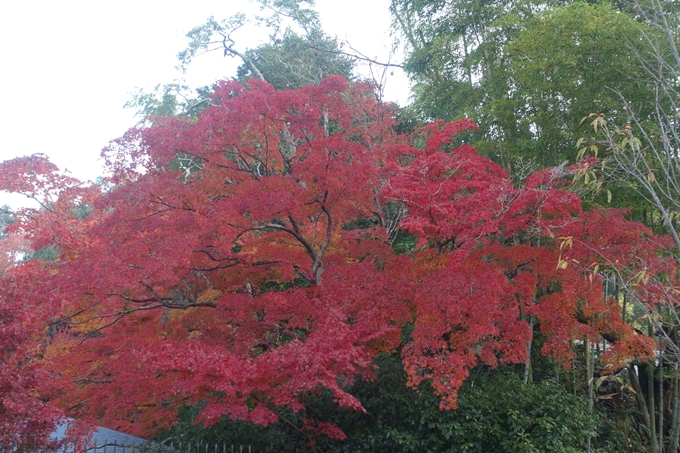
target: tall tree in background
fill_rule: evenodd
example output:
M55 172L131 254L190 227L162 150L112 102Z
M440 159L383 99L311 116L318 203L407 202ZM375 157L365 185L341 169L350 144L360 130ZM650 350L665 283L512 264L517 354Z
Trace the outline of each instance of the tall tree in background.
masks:
M178 55L181 69L186 69L193 59L206 53L215 52L222 53L226 57L236 58L242 61L235 78L243 83L250 78L256 78L270 83L277 89L298 89L308 85L313 85L332 75L341 75L348 80L353 80L354 60L341 51L338 41L324 33L317 12L311 8L315 2L304 0L259 0L263 16L250 17L240 13L219 21L211 17L203 24L194 28L187 33L188 45ZM196 115L209 104L211 89L207 87L197 89L195 94L183 82L156 87L152 93L139 90L125 106L136 109L140 116L148 118L177 115ZM269 32L269 42L250 49L242 47L237 40L238 31L253 24Z
M633 107L642 118L649 118L652 111L647 101L653 97L653 91L646 76L639 66L635 55L645 52L646 43L642 40L644 25L636 22L631 16L606 4L592 4L576 2L569 5L549 10L531 20L515 40L506 47L511 60L512 76L517 86L515 96L524 100L523 122L532 132L534 153L540 165L556 164L563 160L574 161L573 149L580 119L591 112L603 113L609 118L625 118L626 114L615 92L625 93ZM627 41L631 46L621 44ZM527 154L528 150L518 149Z
M497 124L500 115L494 113L494 107L488 104L503 101L509 102L512 88L509 79L509 62L504 47L524 28L524 23L546 6L546 2L517 1L482 2L392 0L391 7L395 27L403 35L407 52L405 68L411 75L414 82L414 115L423 118L439 118L448 120L467 116L476 120L480 125L484 136L491 135L493 140L507 142L530 139L530 135L518 128L500 127L508 122ZM510 112L521 108L521 104L509 108ZM509 124L517 123L521 118L511 118Z
M625 113L613 90L624 92L643 118L652 114L643 101L654 94L637 62L636 55L645 52L646 43L641 39L645 27L625 11L620 11L606 4L547 2L416 2L395 0L392 4L392 13L406 40L408 52L407 65L415 82L413 110L419 117L452 119L467 116L480 123L481 133L475 142L480 151L509 165L515 157L534 158L536 166L543 167L574 160L573 145L576 141L580 118L592 112L603 112L610 117L624 117ZM633 44L633 48L621 44L627 41Z
M628 38L621 43L635 55L635 64L654 92L640 101L625 91L615 90L615 94L625 112L625 117L613 118L593 113L582 120L592 126L595 136L581 141L580 155L594 155L602 160L596 174L608 184L621 186L644 200L644 219L658 230L670 233L674 246L667 251L676 261L680 261L680 232L678 228L678 209L680 205L680 189L678 182L680 139L679 119L680 93L678 84L680 72L680 55L677 46L679 36L678 11L676 2L651 1L633 5L631 9L648 27L637 27L636 40ZM651 444L652 449L662 451L665 443L672 452L678 448L680 436L680 407L677 372L680 367L680 348L677 335L680 324L679 301L676 288L669 283L664 276L643 276L630 280L614 273L610 280L624 289L628 298L646 316L648 329L658 342L657 377L662 382L656 395L651 390L645 393L649 416L645 417L653 435L655 427L659 439ZM664 396L664 387L669 385L674 391ZM670 399L672 410L664 409L664 402ZM646 282L644 292L639 289L640 279ZM654 424L655 413L659 418ZM639 42L645 44L641 50ZM656 305L647 303L655 300Z
M336 40L324 35L320 29L316 28L303 37L288 29L281 38L274 39L271 43L262 45L254 49L246 51L246 56L258 69L263 78L277 89L298 89L308 85L318 84L322 80L331 75L341 75L350 81L353 77L353 61L347 57L339 56L340 49ZM250 65L244 63L238 68L237 77L239 81L244 82L255 75Z
M237 44L232 37L233 33L248 22L244 16L236 16L229 19L218 22L211 18L203 25L195 28L186 35L190 40L188 48L180 53L179 57L182 65L187 65L200 52L223 51L225 56L237 57L243 61L237 72L238 79L243 82L252 77L258 78L272 84L277 89L297 89L307 85L317 84L326 77L339 74L351 79L352 73L353 61L339 54L339 47L337 41L325 35L317 21L303 24L303 29L297 32L288 26L281 35L275 34L271 36L271 42L252 49L240 51L235 48Z

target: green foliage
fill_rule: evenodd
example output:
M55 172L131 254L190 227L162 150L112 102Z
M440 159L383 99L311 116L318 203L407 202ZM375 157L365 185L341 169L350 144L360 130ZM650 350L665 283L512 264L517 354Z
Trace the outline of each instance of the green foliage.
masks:
M399 230L392 245L394 249L397 254L401 254L408 253L414 250L416 244L418 240L418 237L410 234L404 230Z
M177 170L181 173L183 181L187 181L194 173L202 169L202 164L201 160L190 154L182 153L178 153L175 159L169 166L169 170L172 171Z
M268 43L251 50L246 51L246 55L257 67L266 81L272 84L277 89L298 89L304 86L316 84L328 76L338 74L342 75L349 80L352 76L353 61L339 54L340 50L336 40L325 35L320 29L315 29L305 36L299 35L288 29L281 38L277 38ZM238 68L237 75L238 80L242 82L251 77L257 77L250 65L244 63Z
M389 357L381 361L380 379L373 383L362 383L366 388L365 392L373 396L366 401L366 408L372 416L368 418L378 427L363 438L365 449L372 442L373 447L365 451L460 452L520 452L549 451L562 452L581 451L588 433L592 433L596 421L588 417L584 400L566 393L562 388L546 382L524 385L515 374L506 372L490 372L480 369L461 390L458 409L454 411L439 411L437 400L428 388L422 388L420 393L403 389L399 377L398 363L389 363Z
M82 204L77 206L72 209L72 212L75 218L81 220L85 218L93 212L93 207L89 205L85 204Z
M257 0L264 15L251 18L239 13L218 22L212 16L204 24L196 27L186 34L189 40L187 48L177 55L183 69L199 54L216 50L221 50L225 56L238 57L244 62L237 72L237 78L242 81L251 77L263 79L271 83L278 89L287 88L296 89L306 85L315 84L330 75L340 74L350 77L353 61L339 55L337 40L330 38L323 33L317 12L311 8L315 3L311 0ZM249 24L263 26L270 30L270 42L255 49L243 50L239 49L234 36L235 32Z
M154 120L161 117L174 116L196 116L203 110L210 105L210 87L202 87L192 91L189 87L181 83L174 83L165 85L158 85L150 92L140 89L132 95L132 99L127 102L124 107L135 110L136 115L145 119Z
M647 433L644 426L637 420L638 410L635 406L631 395L627 400L619 399L603 400L604 404L600 403L596 415L598 419L598 433L594 443L597 447L594 451L625 453L623 452L637 453L645 450Z
M281 23L281 16L293 19L298 24L307 29L316 27L320 27L319 17L318 13L313 8L315 0L257 0L262 10L267 10L274 13L271 17L267 19L267 23L273 25L277 25Z
M50 261L56 260L59 256L61 252L55 247L50 245L51 246L42 247L26 258L27 261L33 260Z
M642 102L652 95L648 83L636 61L645 51L641 31L651 32L630 15L604 2L521 1L473 2L424 0L416 2L392 0L393 18L408 43L409 52L406 68L415 83L413 91L414 99L410 115L424 119L470 117L478 123L480 130L473 143L479 151L507 166L515 157L533 158L541 166L551 166L575 159L573 148L578 132L580 118L593 112L603 112L609 117L618 118L624 115L620 96L624 96L642 117L650 116L651 110Z
M515 95L505 47L518 33L536 12L561 3L560 1L507 0L492 2L448 0L444 1L425 0L414 2L406 0L393 0L391 9L395 24L406 39L409 52L405 66L415 84L413 90L414 103L411 107L413 114L423 119L441 118L447 120L468 116L478 123L481 133L474 145L484 154L503 154L510 145L532 139L526 124L521 128L524 98Z
M201 443L251 446L255 452L276 451L296 451L294 450L271 450L274 446L284 448L289 439L284 427L279 423L266 427L250 423L235 421L225 418L218 424L209 427L197 422L196 418L203 407L184 407L180 412L180 419L178 423L172 430L160 434L155 440L166 445L174 444L176 447L180 442L184 445Z
M16 221L16 219L11 208L7 205L2 205L4 206L0 206L0 237L7 235L5 228Z
M204 24L195 27L187 33L187 47L177 54L181 69L185 70L194 58L207 52L218 51L228 56L240 59L243 63L237 70L236 78L241 82L253 77L263 79L278 89L298 89L304 86L317 84L328 76L339 74L351 80L354 61L342 55L337 40L326 35L322 31L317 12L312 9L313 1L281 0L259 0L260 8L268 14L256 17L248 17L240 13L219 21L210 16ZM211 103L210 94L213 90L209 87L197 88L195 92L182 82L156 86L152 91L138 90L124 107L134 109L139 117L153 121L161 117L174 116L190 116L195 117ZM239 49L233 34L248 24L263 26L270 30L270 41L253 49Z
M285 291L292 288L296 288L307 287L311 286L311 282L303 277L298 275L294 280L290 281L272 281L263 283L258 289L258 293L262 294L268 292L278 292Z
M619 95L624 95L642 116L647 117L652 113L644 101L653 97L651 90L636 62L636 54L642 52L640 25L631 17L606 4L575 2L567 6L551 9L529 21L524 29L506 48L509 57L512 77L516 84L516 97L524 100L522 115L526 126L530 126L537 142L542 145L538 157L542 165L555 165L561 160L574 160L573 150L580 119L593 112L602 112L608 118L620 118L626 116ZM518 149L525 156L528 150Z
M244 26L247 22L246 16L242 13L237 13L219 22L212 17L209 17L204 24L195 27L186 34L189 41L187 47L183 50L179 52L177 56L180 63L180 67L184 70L197 55L213 50L219 49L223 44L225 51L225 56L228 55L227 46L233 46L234 42L231 38L231 33L236 30ZM217 47L213 46L217 43Z
M301 428L300 417L316 420L334 420L349 438L341 442L319 437L316 446L317 451L340 452L496 452L581 452L587 435L596 435L597 418L587 416L586 399L569 394L561 387L547 381L525 386L513 372L478 369L461 390L458 410L442 411L438 408L439 400L427 385L416 391L406 387L406 377L397 354L377 357L377 380L356 382L352 390L362 402L368 413L350 412L333 404L329 395L310 396L305 414L284 414L285 418ZM165 434L184 441L223 442L253 446L254 451L289 452L305 450L307 440L302 429L296 430L284 422L276 423L267 428L227 420L207 429L189 423L198 411L187 409L182 421L173 432Z

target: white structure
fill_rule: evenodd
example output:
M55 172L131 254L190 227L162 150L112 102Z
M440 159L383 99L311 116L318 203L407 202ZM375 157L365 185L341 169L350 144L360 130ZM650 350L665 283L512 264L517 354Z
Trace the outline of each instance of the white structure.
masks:
M97 453L108 453L112 452L121 453L129 453L134 450L130 447L143 445L148 443L147 440L120 432L101 427L97 427L95 432L92 437L91 442L91 449L88 449L88 452ZM56 439L63 439L65 435L66 424L61 424L58 428L51 436Z

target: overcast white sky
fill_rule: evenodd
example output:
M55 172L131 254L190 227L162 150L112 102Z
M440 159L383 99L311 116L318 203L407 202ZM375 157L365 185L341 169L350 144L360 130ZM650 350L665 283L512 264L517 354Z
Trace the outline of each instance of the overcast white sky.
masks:
M118 0L114 2L78 0L3 1L0 6L0 38L2 69L0 73L0 99L3 105L0 111L0 161L36 153L46 154L62 169L67 168L75 177L90 181L102 174L98 155L108 141L121 135L136 122L131 111L122 108L136 88L151 88L160 83L168 83L182 76L176 70L176 54L186 46L185 33L212 15L219 20L250 6L245 0L193 0L189 3L154 0ZM326 32L349 42L369 56L387 61L390 49L388 0L316 0ZM191 86L209 85L216 80L233 76L240 61L224 57L215 52L200 57L193 62L185 77ZM403 104L407 101L408 87L405 77L397 70L387 85L387 99ZM260 34L249 30L238 37L244 47L252 47L266 40L266 30ZM17 201L0 191L0 205L10 201L15 206ZM399 61L400 54L392 60Z

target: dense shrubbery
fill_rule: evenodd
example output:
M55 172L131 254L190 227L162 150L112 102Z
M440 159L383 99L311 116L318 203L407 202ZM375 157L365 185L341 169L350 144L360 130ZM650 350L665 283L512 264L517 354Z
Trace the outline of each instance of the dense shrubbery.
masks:
M604 427L599 416L588 416L585 398L567 393L563 387L549 381L524 385L513 369L491 370L483 367L476 369L459 393L459 409L452 411L439 411L439 400L426 383L417 391L406 387L406 376L397 355L387 355L376 359L378 380L357 382L351 390L363 404L367 413L350 412L336 407L328 396L318 396L310 399L305 416L333 421L349 436L345 442L319 438L316 445L319 451L340 452L481 452L581 452L588 435L596 435L599 427ZM197 412L187 408L182 423L158 439L174 438L194 442L222 442L253 446L254 451L293 452L303 450L308 442L304 434L281 421L267 428L225 420L220 424L206 429L190 422ZM291 420L299 421L294 414L288 414Z

